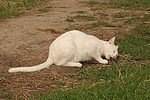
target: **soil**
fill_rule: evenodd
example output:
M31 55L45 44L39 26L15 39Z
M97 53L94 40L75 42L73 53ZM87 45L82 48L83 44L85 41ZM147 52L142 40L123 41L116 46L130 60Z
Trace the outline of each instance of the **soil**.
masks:
M78 26L84 23L90 23L87 21L83 21L69 22L65 20L69 17L76 15L76 12L83 11L88 14L95 13L96 10L93 10L91 5L81 2L84 0L65 0L65 2L62 0L48 0L45 4L36 7L26 12L24 16L21 16L17 18L13 18L2 20L0 22L0 79L0 88L1 88L0 92L8 91L13 94L13 98L14 100L19 98L26 99L33 94L40 92L46 92L47 90L51 90L60 87L65 87L69 84L78 85L78 81L67 76L67 74L77 74L80 70L84 70L84 68L76 68L52 66L50 68L35 72L29 73L8 73L8 69L13 67L26 66L30 66L39 64L45 61L48 55L49 47L53 40L59 36L63 33L70 30L74 29L74 26ZM116 28L102 27L98 27L91 29L83 29L82 31L88 34L94 35L101 39L106 40L115 35L119 32L120 28L114 27ZM103 12L107 13L109 16L115 13L115 12L122 11L122 9L109 9L106 7L100 7L99 5L98 9ZM37 10L41 7L47 7L52 6L51 11L44 13ZM86 63L82 65L86 68ZM110 22L112 19L110 16ZM104 2L101 0L100 1Z

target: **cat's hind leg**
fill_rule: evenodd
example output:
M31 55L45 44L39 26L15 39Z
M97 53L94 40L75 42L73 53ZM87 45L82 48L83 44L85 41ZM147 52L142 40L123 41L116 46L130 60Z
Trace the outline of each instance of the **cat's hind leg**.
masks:
M68 62L65 64L61 66L65 66L76 67L82 67L82 64L81 63L73 62Z
M60 60L54 63L56 65L60 66L64 66L77 67L82 67L82 64L77 62L73 62L72 60L74 59L74 55L69 55Z

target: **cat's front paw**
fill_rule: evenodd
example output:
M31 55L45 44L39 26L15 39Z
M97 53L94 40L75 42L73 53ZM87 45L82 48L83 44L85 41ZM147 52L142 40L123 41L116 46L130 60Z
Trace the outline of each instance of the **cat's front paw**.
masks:
M102 60L101 63L104 64L108 64L108 60Z

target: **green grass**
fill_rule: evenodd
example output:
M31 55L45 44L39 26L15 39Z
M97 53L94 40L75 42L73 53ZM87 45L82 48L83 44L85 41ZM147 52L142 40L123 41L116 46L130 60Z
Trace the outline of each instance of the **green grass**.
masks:
M148 65L135 65L133 64L121 66L116 64L117 63L112 63L112 66L109 68L100 68L96 70L95 68L90 68L85 75L85 70L78 75L83 78L79 80L83 80L88 77L88 78L93 81L88 81L88 79L85 80L87 81L83 83L79 86L75 88L67 90L63 90L61 89L56 91L52 93L54 95L50 96L44 94L41 96L40 96L38 100L149 100L150 98L150 73L150 69Z
M142 36L146 36L146 38L149 38L150 34L150 25L142 24L141 24L137 26L130 32L135 33ZM149 40L148 42L150 42Z
M149 47L150 41L150 30L149 26L142 24L139 25L133 29L126 35L122 38L118 39L118 43L122 46L119 47L120 53L129 54L132 56L132 59L150 59L150 45Z
M141 60L139 59L146 59L144 60L149 59L150 59L150 54L149 56L150 52L150 47L149 45L150 41L150 37L148 36L145 37L133 35L127 35L121 39L119 39L119 42L121 45L119 49L120 52L126 54L130 54L132 58L133 59L137 59Z
M2 1L4 2L0 3L0 18L8 18L16 16L18 16L23 13L23 10L27 10L34 6L40 2L40 0L5 0L7 1Z
M131 18L129 18L123 21L125 25L137 24L141 24L146 23L150 21L150 14L145 14L141 16L135 15L131 16Z
M144 6L150 8L150 1L148 0L137 0L139 1L137 5L142 6Z

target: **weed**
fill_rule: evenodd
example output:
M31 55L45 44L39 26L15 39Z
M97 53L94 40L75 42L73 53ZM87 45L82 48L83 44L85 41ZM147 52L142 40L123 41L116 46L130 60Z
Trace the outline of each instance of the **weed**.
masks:
M113 25L113 24L106 21L95 21L93 22L81 25L78 26L73 29L81 30L86 29L91 29L96 28L101 26L102 27L115 27L115 25Z
M81 14L85 14L87 12L80 10L75 13Z
M116 18L122 18L126 17L126 14L122 12L118 12L114 14L113 17Z
M129 8L133 8L133 9L141 7L146 7L147 8L148 7L149 9L150 5L150 1L148 0L111 0L110 4L114 6L112 7L119 8L123 8L121 7Z
M144 14L142 18L140 19L143 21L150 21L150 14Z
M100 26L107 27L114 27L116 26L108 22L104 21L96 21L98 22L94 22L90 24L88 24L84 27L87 29L90 29L95 28Z
M91 21L89 20L94 20L96 18L94 16L86 15L76 15L72 17L69 17L65 20L69 22L73 22L77 20L83 21L81 20L86 20Z
M108 20L109 18L108 17L109 15L103 12L97 12L99 13L95 13L94 15L96 19L104 20Z
M132 7L133 5L133 4L132 0L111 0L110 4L114 5L112 6L116 8L127 7Z
M126 20L122 22L126 25L130 25L136 23L139 19L140 18L136 16L134 17L129 18Z
M93 6L94 5L100 4L99 3L99 1L97 0L90 0L86 2Z
M48 7L40 8L39 11L41 12L45 12L43 13L48 12L54 7L50 6L46 6Z
M69 17L65 20L68 22L74 22L74 21L73 17Z

